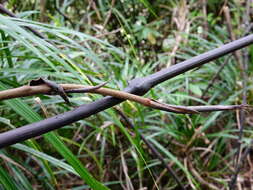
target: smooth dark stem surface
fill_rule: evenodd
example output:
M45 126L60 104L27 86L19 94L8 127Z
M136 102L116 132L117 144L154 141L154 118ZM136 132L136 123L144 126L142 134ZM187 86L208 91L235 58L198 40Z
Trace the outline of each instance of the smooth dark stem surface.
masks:
M249 45L253 43L253 34L247 36L234 41L224 45L220 47L199 55L177 64L145 77L132 80L133 85L140 88L140 91L142 91L142 93L146 93L148 91L153 87L167 80L180 74L202 65L218 58L222 56L235 51Z
M106 97L89 104L83 105L75 109L41 121L35 123L29 124L19 128L8 131L0 134L0 148L2 148L30 138L38 136L48 132L59 128L77 121L81 119L85 118L118 104L123 101L119 99L111 97ZM232 42L215 49L199 55L187 60L160 71L149 76L132 80L129 85L124 91L134 94L139 95L143 95L147 92L153 87L161 83L166 80L185 72L202 65L222 56L249 45L249 44L253 43L253 35L249 35L245 37Z

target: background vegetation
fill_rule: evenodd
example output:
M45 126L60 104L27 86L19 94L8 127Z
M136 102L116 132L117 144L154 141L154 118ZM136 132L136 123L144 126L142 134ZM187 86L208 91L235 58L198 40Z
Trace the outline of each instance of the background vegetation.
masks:
M8 17L4 14L0 15L0 90L26 85L31 80L40 77L47 77L59 83L96 84L109 80L107 87L115 89L122 89L127 86L127 81L133 78L147 75L219 46L222 44L250 33L252 1L242 0L223 1L217 0L158 0L154 1L142 0L89 0L85 1L77 0L19 0L2 1L3 5L17 15L18 19ZM162 155L188 189L228 189L228 184L235 171L235 163L240 123L244 126L242 142L242 150L249 144L252 134L253 117L250 111L242 113L235 111L193 115L171 114L141 106L135 103L127 101L112 108L37 138L0 150L0 189L66 189L81 190L91 188L100 189L176 189L177 184L157 158L150 151L140 138L140 134L144 135ZM225 56L202 67L178 76L151 90L146 96L162 102L179 105L192 105L239 104L243 103L243 98L247 97L247 103L252 105L252 59L253 49L250 47L231 56ZM74 107L67 106L59 96L41 96L21 98L0 102L0 132L2 132L70 110L77 106L96 100L102 96L87 94L77 94L70 99ZM236 187L248 189L251 184L253 167L252 153L243 162ZM24 28L24 26L29 26L43 33L48 40L41 39ZM121 119L120 111L134 123L134 129Z

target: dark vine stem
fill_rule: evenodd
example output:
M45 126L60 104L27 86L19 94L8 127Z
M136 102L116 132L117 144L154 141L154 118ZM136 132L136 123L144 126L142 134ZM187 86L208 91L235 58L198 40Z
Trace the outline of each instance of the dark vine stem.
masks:
M251 149L252 143L253 141L251 141L250 145L246 146L244 154L242 151L242 140L244 133L245 124L245 120L246 114L244 110L240 110L239 113L239 120L238 122L239 126L239 130L237 146L237 151L235 155L235 173L232 175L231 180L229 184L229 190L234 190L236 187L237 179L242 166L242 165ZM243 93L242 94L242 103L245 104L247 103L247 92L248 72L247 74L249 59L249 54L247 49L244 49L244 51L237 52L239 53L234 55L237 56L237 61L241 66L242 68L241 72L242 84ZM243 20L244 30L246 34L249 33L252 28L252 26L250 26L250 20L249 22L250 14L250 10L251 2L252 1L248 0L246 2L246 12L243 16Z
M55 116L47 119L20 127L0 134L0 148L1 148L23 141L43 134L48 132L59 128L90 116L125 101L120 99L108 96L96 101L89 104L82 105L75 109ZM253 34L247 36L234 41L212 50L194 57L153 74L148 76L131 80L128 87L123 90L126 92L131 93L137 95L143 95L149 91L153 87L167 80L192 69L198 67L222 56L249 45L253 43Z
M90 116L120 103L124 101L124 100L116 98L108 96L96 101L89 104L82 105L75 109L55 116L47 119L20 127L0 134L0 149L10 145L35 137L46 133ZM253 43L253 34L247 36L234 41L212 50L189 59L165 69L145 77L137 78L129 82L129 86L123 90L126 92L131 93L137 95L143 95L149 91L153 87L167 80L192 69L200 66L218 58L232 52L247 46ZM1 4L0 3L0 11L6 11ZM15 17L13 13L9 14L9 15L13 14L12 16ZM32 32L35 34L37 32ZM27 29L31 30L30 28Z

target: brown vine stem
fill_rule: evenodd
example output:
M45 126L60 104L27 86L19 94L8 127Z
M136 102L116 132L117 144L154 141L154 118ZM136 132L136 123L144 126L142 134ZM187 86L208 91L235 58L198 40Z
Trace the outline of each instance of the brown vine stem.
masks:
M102 88L102 85L94 86L86 86L78 84L60 84L66 93L86 93L86 92L104 95L105 96L112 96L117 98L122 99L133 101L141 104L145 106L169 112L179 113L186 114L195 114L201 112L221 111L228 110L242 109L252 107L247 105L222 105L200 106L181 106L162 103L152 99L139 96L122 91L106 88ZM42 85L29 86L31 85L26 85L16 88L0 91L0 100L5 100L14 98L30 96L40 94L48 94L52 93L52 89L46 84L40 84Z

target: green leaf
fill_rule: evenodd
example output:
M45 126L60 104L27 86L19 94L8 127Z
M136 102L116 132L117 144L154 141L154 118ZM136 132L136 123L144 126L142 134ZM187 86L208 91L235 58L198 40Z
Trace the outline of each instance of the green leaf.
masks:
M201 96L202 94L202 92L199 86L197 85L189 84L189 88L191 92L192 92L196 95Z
M50 132L50 133L43 135L48 142L53 145L56 150L67 160L81 177L92 189L96 189L107 190L108 188L101 183L99 182L95 179L75 156L65 145L60 139L54 132ZM11 107L12 107L14 111L20 115L30 123L35 122L36 122L42 119L39 115L35 112L26 104L21 100L19 99L11 99L13 100L9 100L3 101L7 104ZM2 90L6 89L2 83L0 81L0 90Z
M13 145L12 146L12 147L22 151L26 152L30 154L38 157L48 161L49 162L53 165L61 168L76 175L79 175L71 166L67 164L62 161L51 156L39 151L22 144L18 143Z
M12 178L13 177L10 177L6 171L0 166L0 180L1 184L0 185L3 185L4 189L9 190L17 190L15 189L19 190L18 189Z
M74 169L78 172L82 179L84 179L87 184L90 185L91 188L97 190L97 189L102 190L107 190L108 188L101 183L96 180L88 171L82 164L73 154L64 144L60 139L58 136L51 132L52 133L48 133L46 138L47 138L50 142L57 150L63 157L64 154L64 158L72 165Z

